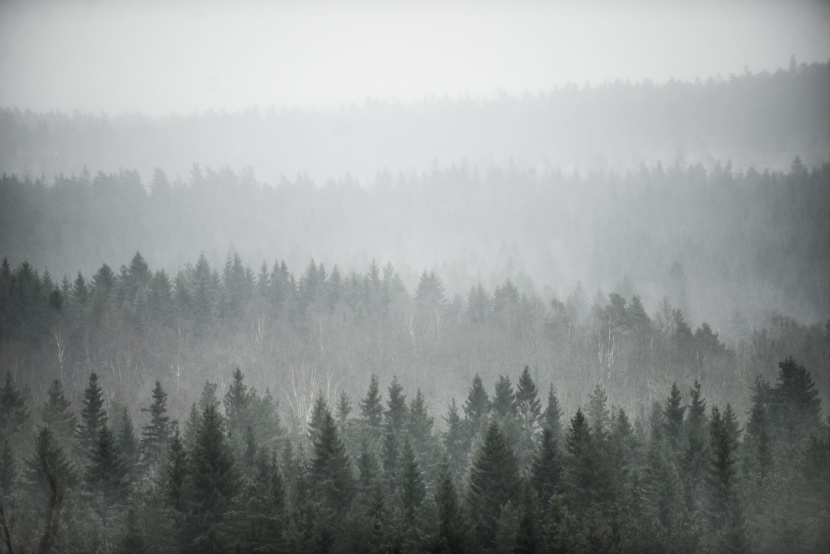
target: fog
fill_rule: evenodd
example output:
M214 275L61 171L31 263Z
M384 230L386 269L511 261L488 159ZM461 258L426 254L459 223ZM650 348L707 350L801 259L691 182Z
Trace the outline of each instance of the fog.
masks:
M830 548L830 2L641 2L96 2L0 2L0 373L0 551L49 552L815 552Z

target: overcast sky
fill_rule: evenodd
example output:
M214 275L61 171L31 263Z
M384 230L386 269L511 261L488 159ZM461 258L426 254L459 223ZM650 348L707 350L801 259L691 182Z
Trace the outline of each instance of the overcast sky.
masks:
M0 2L0 105L38 110L78 110L116 114L136 111L157 115L222 109L232 111L251 107L332 108L373 97L411 102L430 96L492 96L501 90L513 94L546 90L569 82L594 84L616 79L665 81L671 77L684 80L786 67L792 54L801 62L828 61L830 54L830 4L826 0L727 2L506 2L502 3L418 2L276 2L272 3L138 2Z

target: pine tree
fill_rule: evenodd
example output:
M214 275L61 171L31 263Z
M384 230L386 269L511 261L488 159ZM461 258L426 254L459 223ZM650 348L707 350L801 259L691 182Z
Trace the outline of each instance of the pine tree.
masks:
M506 376L500 376L495 387L495 392L492 404L493 411L502 418L510 416L516 416L516 400L510 379Z
M478 373L474 378L463 408L465 416L465 422L467 429L467 445L472 444L478 434L486 430L487 419L491 407L489 398Z
M595 439L600 440L604 437L609 427L610 421L610 413L607 406L607 395L605 390L597 384L594 391L589 397L589 402L587 412L588 422Z
M670 447L673 453L677 453L681 446L682 431L685 411L686 407L682 406L682 397L676 383L673 383L670 394L667 400L663 413L664 435L667 439Z
M17 463L11 446L7 438L4 438L2 442L2 450L0 450L0 496L9 496L13 494L14 486L17 476Z
M137 478L139 458L139 445L135 435L133 424L126 407L123 406L119 415L118 427L115 429L116 433L116 443L123 460L127 473L129 481L135 481Z
M127 467L118 448L115 437L105 422L98 431L96 446L93 451L85 477L86 484L91 495L93 507L101 519L105 534L107 533L108 523L115 509L124 503L130 491Z
M44 425L50 427L53 431L53 435L64 451L69 453L72 443L72 438L75 432L77 424L77 419L75 413L71 411L71 404L65 397L64 388L60 380L56 379L50 384L47 394L48 398L41 408L41 418Z
M520 554L534 554L540 551L541 544L539 526L539 518L537 508L537 499L536 492L528 479L523 479L521 501L518 517L518 524L515 553Z
M400 438L407 416L406 396L403 394L403 390L397 378L398 377L394 377L388 389L387 409L384 413L385 423L388 429L392 430L396 436Z
M188 460L178 425L174 426L168 454L165 462L163 478L163 488L166 504L172 511L176 527L180 525L182 517L186 509L186 483L188 471Z
M476 531L484 547L493 547L495 540L495 530L504 504L515 499L518 491L519 478L516 458L497 423L494 419L490 424L483 444L477 454L471 469L467 501Z
M466 434L463 427L463 423L459 415L457 405L454 398L448 409L448 414L445 419L447 426L447 430L444 434L444 444L447 455L447 462L454 479L458 482L461 482L461 478L466 468L467 462L467 454L469 447Z
M407 436L404 442L404 447L401 456L399 486L402 503L404 518L410 524L414 524L415 513L426 495L426 491L419 467L411 444Z
M103 392L102 388L98 384L98 375L94 372L90 374L89 383L84 392L83 408L81 414L81 421L79 429L79 437L81 448L88 456L91 451L97 447L99 430L107 423L107 414L103 407L104 403Z
M737 472L732 440L726 419L722 417L717 407L713 407L710 420L710 440L711 458L707 479L709 493L707 513L713 538L718 548L730 551L743 551L747 545L744 530L743 511L738 493Z
M821 401L810 374L804 367L790 357L779 364L779 376L773 392L772 405L772 410L779 432L779 437L788 447L800 445L811 433L817 433L821 426Z
M314 443L314 456L311 462L310 471L311 482L318 499L337 517L342 517L349 507L353 497L355 485L351 471L351 466L344 444L337 431L336 424L330 413L326 409L320 431Z
M5 383L0 390L0 436L10 438L15 436L20 433L29 418L29 412L27 406L27 392L19 390L16 386L12 378L11 373L7 371L6 376Z
M195 548L203 550L214 547L217 541L216 535L217 527L237 490L238 481L235 470L233 456L222 430L222 421L215 402L210 401L203 409L192 449L188 457L189 506L186 531L189 541ZM198 539L196 543L191 542Z
M551 432L553 441L558 447L562 436L561 418L562 414L554 386L551 383L549 390L547 407L542 417L543 421L543 427L547 427Z
M337 421L339 430L342 436L346 437L348 418L352 410L351 404L351 400L345 391L341 391L338 399L337 410Z
M156 381L152 394L153 401L149 408L143 409L141 411L150 414L150 421L143 428L140 446L143 468L152 475L162 460L167 448L170 443L172 426L168 415L166 406L167 396L158 380Z
M561 473L561 463L558 448L553 438L553 434L549 428L545 427L542 432L541 444L533 460L531 467L531 478L538 497L539 505L545 514L550 501L560 485Z
M253 396L244 382L244 376L238 366L233 373L233 379L224 398L225 416L229 431L236 437L241 437L244 431L251 423L249 410L252 402Z
M517 384L516 399L516 404L521 423L525 429L530 431L531 436L535 435L541 415L541 403L538 398L538 393L537 388L530 375L528 366L525 367Z
M435 502L438 508L439 524L439 539L442 552L447 552L451 554L459 554L466 551L467 537L467 525L465 516L454 484L454 480L448 463L445 461L442 465L435 494Z
M371 377L369 386L366 397L360 401L361 415L364 424L368 432L368 436L369 440L374 441L378 440L381 435L382 418L383 412L379 390L378 378L374 373Z

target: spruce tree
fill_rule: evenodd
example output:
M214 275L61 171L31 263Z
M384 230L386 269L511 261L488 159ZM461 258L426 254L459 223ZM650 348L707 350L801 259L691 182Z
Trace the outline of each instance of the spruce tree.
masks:
M448 409L448 414L445 419L447 426L447 430L444 434L444 445L447 455L447 462L454 478L457 482L461 482L461 478L466 468L467 462L467 454L469 447L466 434L463 427L463 422L460 417L455 399L453 399Z
M98 375L94 372L90 374L89 383L84 392L83 408L81 414L81 418L79 430L79 437L80 445L84 453L88 455L97 447L99 430L107 423L107 414L103 407L104 403L103 392L102 388L98 385Z
M383 411L379 390L378 377L373 374L370 380L370 384L365 398L360 401L361 416L363 424L367 430L367 438L372 441L378 440L381 435L381 431Z
M491 406L490 401L480 376L477 373L474 378L466 400L463 409L465 416L465 423L467 430L467 444L471 445L478 434L486 431L487 420Z
M517 415L516 406L516 398L510 380L507 376L501 376L496 384L492 405L492 409L499 417L504 418Z
M352 409L351 404L351 400L345 390L339 395L336 411L337 415L337 422L340 433L345 439L346 435L349 414L351 413Z
M105 423L98 429L96 446L93 450L89 465L86 472L85 479L94 509L100 518L106 535L108 524L116 509L125 502L130 492L127 468L117 444L116 438Z
M528 366L525 366L518 382L515 396L517 409L521 423L524 428L531 436L535 435L541 416L541 403L538 397L538 391L536 386L530 375Z
M227 391L224 398L225 416L228 428L234 437L241 437L244 431L251 423L249 410L253 399L253 395L244 382L244 376L238 366L233 373L232 382Z
M589 402L587 410L587 416L591 431L596 441L600 441L604 438L609 428L610 422L610 413L607 404L607 395L605 390L597 384L589 398Z
M495 532L503 504L517 499L519 478L516 458L497 423L494 419L490 424L484 441L476 456L471 469L467 501L477 535L481 539L483 547L493 547L495 540Z
M143 468L152 474L162 460L167 448L170 443L172 426L166 409L167 395L163 389L160 382L156 380L152 395L153 401L149 408L142 409L142 412L149 413L150 421L143 427L140 445Z
M442 552L447 552L451 554L459 554L466 551L467 537L467 523L450 468L446 460L442 465L435 494L435 502L438 508L439 524L439 542Z
M545 427L542 432L541 443L531 465L531 479L537 493L539 505L545 514L550 500L560 487L561 471L561 462L558 448L553 438L553 434L549 428Z
M713 407L710 420L710 445L711 455L707 480L709 494L707 511L712 537L715 542L714 546L719 549L734 551L745 550L746 540L744 533L744 516L738 492L738 478L732 440L727 420L722 417L717 407Z
M551 432L553 442L558 446L560 443L562 435L562 428L561 421L562 411L560 408L558 398L553 384L551 384L549 390L547 407L542 417L543 427L547 427Z
M71 411L71 402L65 398L64 388L60 380L56 379L51 383L47 393L47 401L41 406L41 418L44 425L50 427L53 431L53 435L64 451L69 453L72 443L72 439L76 429L77 423L77 419L75 413Z
M400 438L407 418L407 414L406 397L403 393L403 389L396 376L393 379L388 389L387 409L384 413L384 417L387 428L392 430L398 438Z
M344 444L337 431L336 423L327 409L324 414L320 431L314 443L314 455L311 461L310 472L311 483L317 498L336 518L343 516L349 507L354 495L355 485L351 471L351 466Z
M685 411L686 407L681 405L682 401L682 397L676 383L673 383L670 394L667 400L663 413L664 434L673 453L677 454L681 446L682 432Z
M238 480L235 469L233 456L222 429L222 421L215 402L208 402L202 412L192 449L188 457L189 507L185 532L192 546L197 549L214 548L217 540L217 527L237 490Z
M772 395L772 410L778 430L779 439L788 447L798 446L812 433L817 433L821 426L821 401L810 373L801 365L796 362L791 356L779 364L779 376Z
M404 442L403 450L401 454L400 467L399 487L404 517L410 525L414 523L415 513L426 495L426 491L419 467L411 444L407 436Z

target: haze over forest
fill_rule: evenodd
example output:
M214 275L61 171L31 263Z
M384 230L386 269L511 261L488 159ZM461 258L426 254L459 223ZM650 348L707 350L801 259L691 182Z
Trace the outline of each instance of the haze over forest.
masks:
M0 552L362 552L823 551L830 543L830 4L805 2L516 4L348 2L139 5L127 2L3 2L0 14L0 373Z

